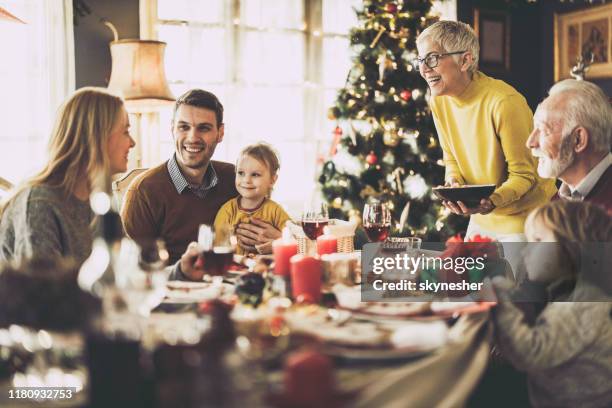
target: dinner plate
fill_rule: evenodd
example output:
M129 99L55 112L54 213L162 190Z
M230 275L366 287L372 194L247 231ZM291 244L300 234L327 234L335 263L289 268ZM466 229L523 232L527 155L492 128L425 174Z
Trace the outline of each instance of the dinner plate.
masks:
M453 202L462 201L466 206L471 207L477 206L483 198L487 198L492 194L496 187L496 184L487 184L483 185L466 185L459 187L435 187L432 189L433 193L441 199L451 201Z
M166 296L162 303L193 303L220 298L226 298L234 294L234 286L230 284L226 283L195 282L177 281L172 281L167 283L167 289Z

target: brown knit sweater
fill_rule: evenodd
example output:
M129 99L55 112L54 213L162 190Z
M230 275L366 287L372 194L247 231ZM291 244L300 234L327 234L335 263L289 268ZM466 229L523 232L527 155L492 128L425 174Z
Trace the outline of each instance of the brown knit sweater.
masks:
M220 207L227 201L238 195L235 186L235 169L233 164L215 161L211 161L219 179L218 183L206 194L205 198L199 198L187 188L179 195L169 175L166 162L156 167L150 169L133 182L126 193L121 213L126 233L137 242L145 242L154 239L163 239L169 252L171 264L176 262L184 252L189 243L197 240L198 228L199 224L208 224L213 225L215 217Z

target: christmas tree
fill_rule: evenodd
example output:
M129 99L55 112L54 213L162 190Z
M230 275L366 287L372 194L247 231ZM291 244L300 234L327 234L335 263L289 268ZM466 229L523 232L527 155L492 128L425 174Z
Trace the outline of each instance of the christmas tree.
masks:
M428 104L428 88L414 64L417 54L415 41L420 32L438 19L429 14L432 4L427 0L364 0L363 8L356 11L361 25L351 30L350 37L351 47L355 54L354 64L347 77L345 87L339 91L335 104L329 111L329 118L337 120L330 157L323 165L319 179L324 197L329 204L331 217L360 220L364 202L373 197L389 204L393 215L392 235L416 235L430 241L443 240L465 227L468 219L450 214L432 194L431 187L444 183L444 170L441 151Z

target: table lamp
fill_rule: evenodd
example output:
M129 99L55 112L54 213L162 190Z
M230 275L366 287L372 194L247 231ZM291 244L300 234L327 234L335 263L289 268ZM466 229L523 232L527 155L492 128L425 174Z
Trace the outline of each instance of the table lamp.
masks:
M128 112L135 115L137 122L134 134L136 141L136 159L137 167L141 167L142 163L141 129L142 113L154 113L163 107L171 104L175 101L166 79L164 64L164 52L166 43L152 40L127 39L119 40L116 29L108 22L104 22L113 31L115 39L110 44L112 63L111 77L108 85L108 89L122 96L125 101Z

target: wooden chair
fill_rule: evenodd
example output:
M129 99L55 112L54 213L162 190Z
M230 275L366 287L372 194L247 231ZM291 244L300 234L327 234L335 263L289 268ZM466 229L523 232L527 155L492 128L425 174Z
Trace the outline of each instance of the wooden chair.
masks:
M4 198L13 187L13 184L7 180L1 177L0 178L0 199Z
M121 209L123 198L129 186L134 179L141 174L147 170L147 168L137 168L131 170L124 174L112 183L113 197L117 209Z

